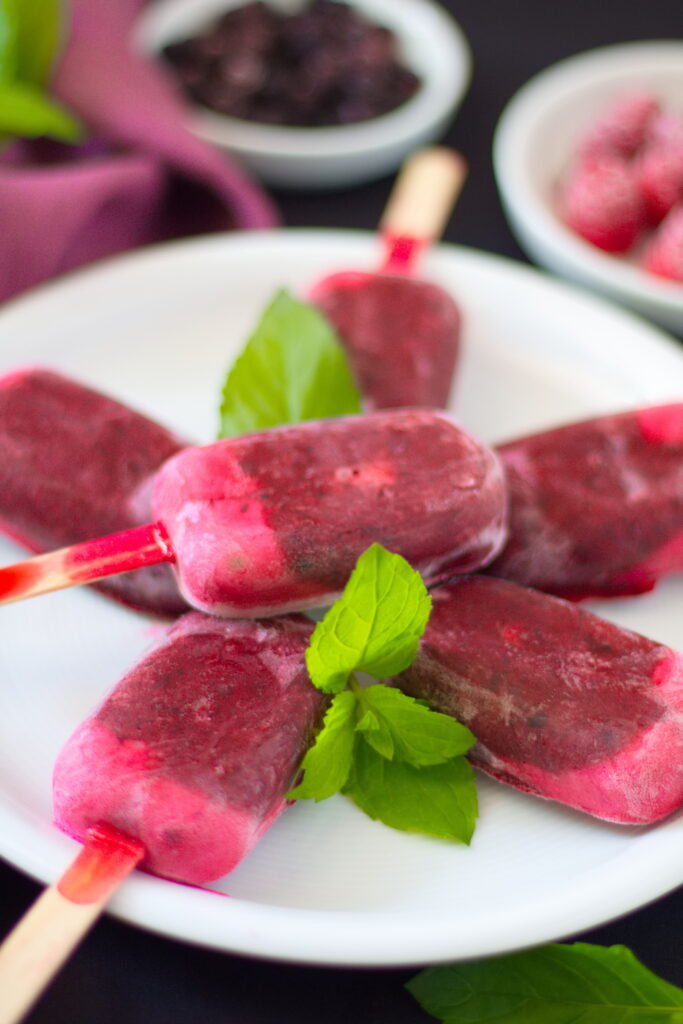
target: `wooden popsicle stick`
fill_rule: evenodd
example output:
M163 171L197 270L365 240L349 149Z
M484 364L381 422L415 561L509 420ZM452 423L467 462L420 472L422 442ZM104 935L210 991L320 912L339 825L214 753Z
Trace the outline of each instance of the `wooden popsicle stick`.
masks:
M466 178L467 168L464 158L456 151L443 147L431 147L416 152L403 164L381 219L379 227L388 249L383 269L413 270L412 264L422 249L441 236Z
M163 562L174 562L176 556L162 523L154 523L49 552L0 569L0 605L80 584L91 582L109 576Z
M90 830L82 850L59 880L44 891L0 946L0 1024L18 1024L28 1012L53 977L101 913L113 893L144 856L144 848L141 843L104 826Z

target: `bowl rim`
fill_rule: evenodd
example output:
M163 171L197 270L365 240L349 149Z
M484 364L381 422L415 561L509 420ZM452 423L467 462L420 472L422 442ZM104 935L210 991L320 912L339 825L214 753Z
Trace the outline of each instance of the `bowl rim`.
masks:
M328 161L379 152L413 135L424 135L430 127L446 119L465 95L472 75L472 55L469 43L460 25L447 10L432 0L343 0L389 26L401 40L429 48L430 60L416 70L421 76L421 82L414 95L394 110L365 121L336 126L294 127L253 122L223 115L196 104L192 104L192 127L204 140L240 152L294 161L314 159ZM157 0L144 10L137 22L133 39L144 52L157 54L171 35L166 34L159 38L159 22L167 11L181 11L188 8L226 10L243 5L247 0L209 0L203 7L195 0ZM210 11L193 18L197 24L208 19Z
M637 301L641 307L658 308L683 321L683 287L676 282L653 275L633 264L622 262L596 248L573 232L558 218L525 171L536 125L549 115L558 103L591 85L626 78L639 61L653 70L679 66L683 91L683 40L649 40L627 42L584 51L563 59L539 72L522 85L504 107L495 129L492 148L494 173L503 205L510 219L538 245L552 252L548 259L556 267L561 265L583 281L608 290L626 301Z

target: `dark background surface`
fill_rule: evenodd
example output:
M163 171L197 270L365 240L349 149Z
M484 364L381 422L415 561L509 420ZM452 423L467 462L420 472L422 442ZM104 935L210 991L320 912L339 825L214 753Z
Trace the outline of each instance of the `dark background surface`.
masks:
M259 962L196 948L156 936L105 917L97 925L29 1016L29 1024L169 1024L196 1021L212 1024L313 1024L342 1022L416 1024L430 1020L403 990L403 984L415 971L326 969ZM585 0L557 4L542 0L448 0L442 4L457 17L470 42L475 64L469 94L444 141L462 151L472 169L457 210L445 234L446 240L525 260L505 222L495 189L490 156L493 128L507 100L532 74L563 57L598 46L634 39L683 38L683 9L680 0L625 0L617 5ZM628 944L646 964L669 980L683 987L683 888L645 909L575 938L605 944ZM375 228L392 183L389 178L342 192L314 195L275 193L286 226ZM36 884L5 864L0 863L0 935L7 932L40 890Z

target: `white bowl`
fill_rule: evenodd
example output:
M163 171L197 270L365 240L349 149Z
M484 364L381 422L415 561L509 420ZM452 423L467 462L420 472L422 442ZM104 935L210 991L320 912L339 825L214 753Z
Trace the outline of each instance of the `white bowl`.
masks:
M559 179L572 158L577 141L598 112L623 93L641 87L656 94L668 108L683 110L683 41L626 43L576 55L543 71L522 87L506 107L495 131L493 151L494 168L503 206L512 228L525 251L539 264L624 304L676 332L683 333L683 284L656 277L623 257L606 254L565 227L554 210L553 196Z
M443 8L429 0L353 0L352 4L372 20L391 29L397 36L403 61L422 81L414 96L396 110L364 122L332 127L297 128L259 124L225 116L195 105L191 126L198 136L231 152L265 184L295 188L334 188L368 181L393 172L413 149L437 139L445 132L468 87L471 70L470 48L460 28ZM218 14L242 5L246 0L158 0L147 8L137 25L136 40L144 52L158 54L166 44L186 38ZM294 10L302 6L301 0L268 0L272 5L285 10Z

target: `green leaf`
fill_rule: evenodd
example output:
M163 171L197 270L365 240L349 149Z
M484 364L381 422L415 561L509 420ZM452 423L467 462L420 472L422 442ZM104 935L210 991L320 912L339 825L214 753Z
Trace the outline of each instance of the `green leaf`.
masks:
M12 81L16 74L18 59L18 13L16 0L0 0L0 83Z
M303 779L297 787L287 794L288 799L307 799L323 800L340 791L347 781L353 757L356 701L355 693L347 690L334 697L324 719L323 726L314 744L307 752L302 763Z
M80 125L65 109L49 99L35 86L16 81L0 84L0 133L5 134L32 137L47 136L67 142L77 141L81 134Z
M359 696L359 701L366 714L357 727L365 732L364 738L378 753L387 758L395 758L418 767L442 763L465 753L476 741L470 730L456 721L453 717L431 710L422 703L396 689L381 685L374 685L363 690ZM363 725L366 718L371 725Z
M63 37L63 0L10 0L10 6L16 5L18 16L17 53L16 78L28 84L43 85L48 78L55 56ZM7 5L8 0L1 0Z
M507 957L480 962L429 968L410 980L406 987L428 1013L447 1024L483 1024L488 1021L497 1024L626 1024L683 1024L683 990L659 978L637 960L631 951L623 946L606 947L578 943L571 945L550 945Z
M385 759L366 743L360 743L355 746L353 766L344 792L370 817L402 831L422 833L437 837L470 843L477 815L477 797L473 770L465 758L454 758L446 763L418 768L400 761Z
M281 291L270 304L229 373L223 392L221 411L220 437L228 437L283 424L358 413L361 409L360 396L353 382L343 347L326 319L311 306L296 300L285 291Z
M406 668L414 658L431 609L431 599L419 574L400 556L389 552L378 544L373 544L360 557L341 598L333 605L316 627L306 654L308 670L314 685L326 692L337 692L344 688L350 674L357 669L379 678L396 674Z

